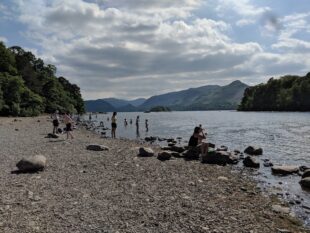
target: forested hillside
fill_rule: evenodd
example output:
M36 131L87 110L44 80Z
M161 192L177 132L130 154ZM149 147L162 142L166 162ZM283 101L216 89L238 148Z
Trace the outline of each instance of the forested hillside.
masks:
M278 79L271 78L266 84L260 84L252 87L248 87L244 92L244 96L238 109L242 111L310 111L310 73L303 77L287 75Z
M35 57L32 53L24 50L20 47L15 46L7 49L4 44L0 41L0 115L7 116L34 116L43 113L50 113L56 110L63 112L68 111L72 113L84 113L84 103L80 93L80 88L76 85L71 83L63 77L56 77L56 67L49 64L44 64L43 60Z

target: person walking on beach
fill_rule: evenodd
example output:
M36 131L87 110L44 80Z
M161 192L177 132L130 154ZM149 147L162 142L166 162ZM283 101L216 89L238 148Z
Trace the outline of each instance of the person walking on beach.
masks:
M124 120L124 126L127 127L128 123L126 117Z
M72 130L72 125L74 122L70 116L69 117L69 113L65 113L63 119L64 122L66 126L66 130L67 138L68 140L70 135L71 139L73 139L74 138L71 132Z
M111 125L112 129L111 130L111 134L112 138L116 138L116 133L117 123L116 125L117 117L116 119L117 112L113 112L113 114L111 118Z
M130 126L133 122L132 119L130 119Z
M57 109L54 114L52 116L53 122L52 120L53 124L53 134L57 134L58 132L59 120L59 116L58 112L59 113Z

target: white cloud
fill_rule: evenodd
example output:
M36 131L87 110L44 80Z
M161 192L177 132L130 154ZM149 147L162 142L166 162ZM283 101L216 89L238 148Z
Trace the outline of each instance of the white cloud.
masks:
M227 19L217 20L195 16L195 10L208 2L199 0L100 0L87 1L79 0L15 0L19 10L19 21L26 25L28 30L22 34L40 45L41 49L40 56L48 62L57 65L59 75L66 76L81 87L85 99L107 96L126 97L144 97L177 89L208 84L224 84L235 79L252 82L254 78L260 78L269 73L282 73L281 69L294 71L303 70L308 63L300 65L296 60L289 59L290 55L283 55L266 53L261 45L255 42L239 43L232 40L229 36L234 27L234 23L227 23ZM253 24L260 16L270 9L266 7L256 8L247 1L218 0L217 12L232 10L239 15L237 25L241 26ZM274 49L285 48L286 44L274 44ZM300 57L293 54L295 59Z

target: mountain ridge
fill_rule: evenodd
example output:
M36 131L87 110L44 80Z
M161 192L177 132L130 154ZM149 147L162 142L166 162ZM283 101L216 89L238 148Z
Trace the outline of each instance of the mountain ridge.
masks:
M88 108L89 102L93 104L93 101L85 101L86 111L95 111L93 110L102 111L117 111L121 112L144 111L148 110L153 107L160 106L168 107L172 110L210 110L228 110L236 109L242 98L244 91L248 86L248 85L237 80L225 86L213 85L209 85L193 88L189 88L184 90L171 92L152 96L147 99L138 99L142 104L134 106L132 101L125 100L114 98L108 98L95 100L98 105L97 108ZM107 106L106 103L112 106L103 110L103 106ZM100 103L102 103L102 107L100 107Z

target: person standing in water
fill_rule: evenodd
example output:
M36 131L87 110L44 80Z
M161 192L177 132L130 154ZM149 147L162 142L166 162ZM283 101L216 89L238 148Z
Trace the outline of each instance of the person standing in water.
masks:
M66 126L66 130L67 138L68 140L70 135L71 139L73 139L74 138L71 132L72 130L72 125L74 122L70 116L69 117L69 113L65 113L63 119L64 122Z
M116 123L117 119L116 117L117 113L115 112L113 112L113 114L111 118L111 128L112 126L111 132L111 136L112 138L116 138L116 131L117 125Z
M139 114L136 119L136 128L139 129Z
M133 122L131 118L130 120L130 124L134 123Z
M128 123L126 117L124 120L124 126L127 127Z
M148 118L147 120L146 118L145 123L146 132L148 132L149 128L148 127Z

